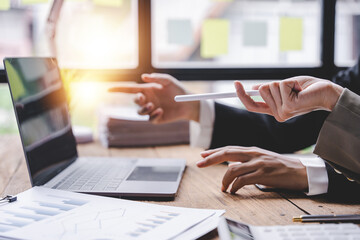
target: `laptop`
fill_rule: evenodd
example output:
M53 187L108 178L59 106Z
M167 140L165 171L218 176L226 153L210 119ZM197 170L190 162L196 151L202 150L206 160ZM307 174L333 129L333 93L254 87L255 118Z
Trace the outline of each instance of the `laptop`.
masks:
M67 100L56 59L52 58L5 58L4 64L11 93L21 139L32 186L40 186L77 192L109 196L140 197L175 197L178 188L185 168L185 159L120 158L110 157L78 157L75 138L72 129L68 109Z

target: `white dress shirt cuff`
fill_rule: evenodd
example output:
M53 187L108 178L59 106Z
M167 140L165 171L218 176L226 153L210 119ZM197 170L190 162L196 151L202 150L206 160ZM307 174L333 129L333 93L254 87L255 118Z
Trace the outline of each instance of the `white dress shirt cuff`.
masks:
M194 121L190 121L190 145L193 147L200 147L206 149L210 147L212 137L214 121L215 119L215 106L213 101L209 100L204 100L200 102L200 110L199 123Z
M328 189L328 176L324 160L318 157L314 158L299 158L302 164L306 167L308 183L308 191L306 194L309 196L327 193Z

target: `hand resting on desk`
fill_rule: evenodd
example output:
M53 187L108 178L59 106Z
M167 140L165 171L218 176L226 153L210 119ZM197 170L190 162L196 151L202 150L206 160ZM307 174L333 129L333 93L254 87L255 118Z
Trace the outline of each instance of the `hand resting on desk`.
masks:
M206 167L228 161L235 162L228 166L228 169L223 178L221 191L226 192L232 182L230 192L234 193L245 185L260 184L271 187L276 188L304 191L308 188L307 176L306 169L298 159L284 156L276 153L255 147L228 146L202 152L201 155L204 159L197 163L197 167Z

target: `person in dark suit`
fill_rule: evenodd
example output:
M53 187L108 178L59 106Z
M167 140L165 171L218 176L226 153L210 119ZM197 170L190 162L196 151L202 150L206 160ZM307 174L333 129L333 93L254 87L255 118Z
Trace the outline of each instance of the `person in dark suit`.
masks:
M222 190L226 191L231 184L230 192L234 193L243 186L257 183L272 187L303 191L310 195L327 193L332 194L354 193L358 195L360 188L356 182L349 181L347 177L337 171L321 158L311 161L284 156L278 153L290 153L315 144L324 123L330 113L329 109L313 109L308 113L301 112L302 116L297 116L283 122L278 122L271 112L255 113L214 102L190 102L178 103L174 102L174 96L189 93L177 80L168 74L142 74L143 84L133 84L120 87L114 90L130 93L136 93L135 102L140 106L139 113L149 115L152 123L164 123L184 119L191 120L194 126L197 122L198 127L191 127L191 143L210 149L200 154L204 159L198 162L199 168L226 161L233 161L223 179ZM360 96L360 58L354 67L338 73L332 80L326 82L331 83L334 88L338 85ZM318 80L312 77L305 77L312 79Z

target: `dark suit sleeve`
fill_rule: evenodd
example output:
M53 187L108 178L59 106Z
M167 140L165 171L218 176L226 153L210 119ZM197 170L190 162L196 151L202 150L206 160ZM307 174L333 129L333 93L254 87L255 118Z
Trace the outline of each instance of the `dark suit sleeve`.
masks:
M210 148L214 148L231 145L246 146L255 146L280 153L290 153L307 147L315 143L321 127L329 112L321 111L313 112L290 120L283 123L279 123L273 117L268 115L248 112L248 111L227 106L215 102L215 119L213 133Z
M327 195L332 198L336 200L339 200L350 199L355 202L358 202L360 199L360 184L353 182L349 181L345 176L336 172L335 172L334 168L327 163L326 164L326 168L328 175L328 190Z
M333 82L345 88L347 88L358 95L360 95L360 56L357 61L356 65L343 71L340 71L338 74L333 77L332 82Z

